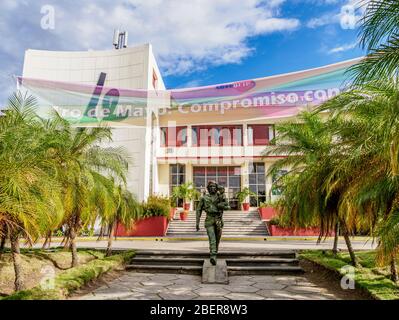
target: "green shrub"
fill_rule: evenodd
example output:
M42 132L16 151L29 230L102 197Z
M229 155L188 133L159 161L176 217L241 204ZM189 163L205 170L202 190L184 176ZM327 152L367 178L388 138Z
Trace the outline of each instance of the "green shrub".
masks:
M276 202L271 202L273 201L269 200L268 201L260 203L259 208L264 208L268 207L275 208L276 210L277 206Z
M187 182L185 183L180 185L173 188L172 197L172 198L177 199L182 199L186 202L188 202L199 197L198 192L194 187L193 183L191 182Z
M280 225L281 223L280 218L277 216L273 217L271 220L270 218L269 224L271 225L282 226Z
M169 217L170 213L171 205L170 200L168 197L152 195L147 200L147 202L143 203L143 218L145 218L161 216Z
M252 196L256 196L256 194L247 187L245 187L240 191L236 193L236 197L241 205L245 201L246 201L248 197Z

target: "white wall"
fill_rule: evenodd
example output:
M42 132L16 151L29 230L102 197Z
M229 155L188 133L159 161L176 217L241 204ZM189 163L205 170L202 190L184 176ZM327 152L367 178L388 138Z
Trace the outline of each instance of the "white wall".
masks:
M105 83L106 87L153 90L152 83L152 76L155 69L157 75L159 91L165 89L164 83L153 55L151 45L147 44L118 50L96 51L59 51L27 50L25 54L23 77L59 81L72 82L92 85L97 83L100 73L103 72L107 74ZM141 128L134 127L113 128L113 139L112 146L123 146L127 151L132 163L129 168L128 179L128 189L136 194L139 200L143 200L148 196L150 187L150 165L154 163L156 168L156 161L151 159L152 154L150 148L152 136L150 117L147 121L147 127ZM155 169L155 180L157 173ZM154 108L156 106L148 106Z

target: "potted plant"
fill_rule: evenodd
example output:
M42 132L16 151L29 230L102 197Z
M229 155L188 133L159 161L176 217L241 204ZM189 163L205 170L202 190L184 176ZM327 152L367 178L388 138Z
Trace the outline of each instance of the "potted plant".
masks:
M186 221L188 216L189 212L188 210L184 210L184 209L180 211L180 220L185 221Z
M155 195L149 196L146 202L142 204L142 214L141 219L135 221L133 229L128 232L123 224L118 225L116 233L117 236L144 236L165 236L170 218L170 212L171 208L170 199L166 197Z
M275 208L275 204L270 201L265 202L261 203L258 209L259 215L262 220L270 220L277 215L277 213Z
M244 211L248 211L250 207L250 206L249 202L244 202L248 200L249 196L256 196L256 194L247 187L246 187L241 190L242 191L237 192L236 196L240 204L242 204L242 207Z
M177 199L183 199L184 202L183 205L184 210L190 210L191 202L191 201L194 197L197 191L196 191L192 182L188 182L175 187L174 186L172 197L174 197Z

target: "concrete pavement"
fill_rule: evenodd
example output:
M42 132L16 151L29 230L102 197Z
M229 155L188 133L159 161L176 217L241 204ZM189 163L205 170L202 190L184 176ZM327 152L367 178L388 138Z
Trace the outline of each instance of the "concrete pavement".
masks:
M125 272L120 278L111 281L87 294L72 298L82 300L332 300L343 299L340 294L310 281L306 277L296 276L231 276L229 284L202 284L200 276L175 274L159 274L133 273Z

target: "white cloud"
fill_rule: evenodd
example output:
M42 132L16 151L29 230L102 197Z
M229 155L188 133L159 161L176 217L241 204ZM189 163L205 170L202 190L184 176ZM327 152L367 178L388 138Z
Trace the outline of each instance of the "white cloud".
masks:
M190 81L189 81L184 84L178 87L181 88L193 88L201 86L202 82L202 80L195 79Z
M358 42L354 42L354 43L345 44L331 49L329 50L328 51L329 54L334 54L344 52L355 48L358 44Z
M326 14L325 14L320 17L316 18L313 18L308 21L306 25L310 28L316 28L330 24L339 22L339 15L330 13Z
M307 27L312 28L316 28L332 24L340 24L343 29L355 29L359 21L363 16L369 0L331 0L329 1L327 0L323 3L337 4L336 10L331 11L324 14L319 17L315 17L309 20L306 24Z
M0 36L3 40L3 45L0 49L0 63L13 64L13 72L20 74L24 51L29 48L56 50L99 50L112 48L112 37L114 28L120 28L129 32L129 45L151 42L164 75L183 74L204 69L212 65L239 63L256 49L249 46L248 41L251 37L277 32L293 31L301 25L297 19L282 16L280 10L285 0L248 0L244 1L230 0L192 0L188 1L174 0L99 0L95 1L87 0L74 1L60 0L56 1L46 0L29 1L23 0L2 0L0 7ZM41 15L40 10L43 5L53 5L55 9L55 30L41 30L40 25Z

